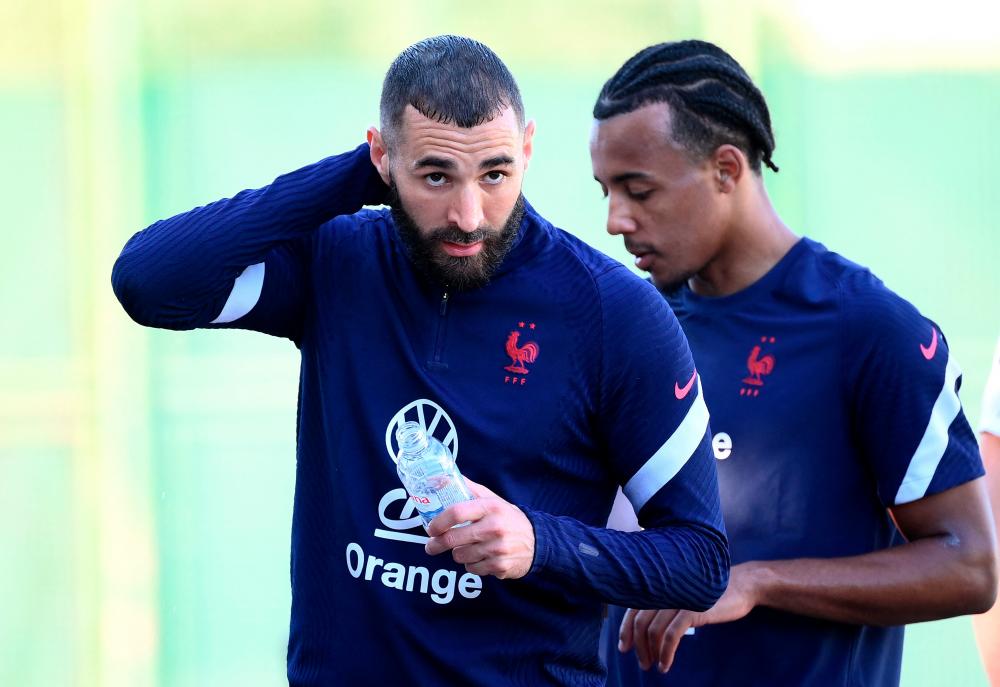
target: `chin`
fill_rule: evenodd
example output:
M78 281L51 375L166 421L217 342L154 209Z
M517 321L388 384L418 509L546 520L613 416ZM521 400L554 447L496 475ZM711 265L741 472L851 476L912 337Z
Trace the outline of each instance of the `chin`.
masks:
M678 274L669 274L665 275L659 274L655 274L651 272L649 275L650 280L655 287L662 293L672 293L685 286L692 275Z

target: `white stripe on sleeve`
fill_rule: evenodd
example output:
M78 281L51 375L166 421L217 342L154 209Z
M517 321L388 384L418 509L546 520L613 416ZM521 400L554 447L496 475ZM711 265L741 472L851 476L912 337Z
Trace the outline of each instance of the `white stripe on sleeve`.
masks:
M624 493L632 505L636 513L666 484L678 473L701 443L708 427L709 413L705 405L699 377L698 382L698 395L680 424L666 441L633 476L623 488Z
M949 440L949 427L960 411L961 404L955 389L956 382L961 373L958 364L949 355L943 387L932 408L927 426L920 442L913 456L894 500L894 505L900 505L914 501L924 497L947 447Z
M261 262L247 267L235 281L233 288L219 316L210 323L214 324L229 323L246 315L257 303L261 295L265 270L265 263Z

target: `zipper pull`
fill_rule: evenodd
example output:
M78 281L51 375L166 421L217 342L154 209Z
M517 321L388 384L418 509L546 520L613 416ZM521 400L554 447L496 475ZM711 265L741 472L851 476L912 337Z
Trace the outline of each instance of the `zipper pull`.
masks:
M449 296L449 294L446 290L443 294L440 307L440 315L445 316L446 314Z

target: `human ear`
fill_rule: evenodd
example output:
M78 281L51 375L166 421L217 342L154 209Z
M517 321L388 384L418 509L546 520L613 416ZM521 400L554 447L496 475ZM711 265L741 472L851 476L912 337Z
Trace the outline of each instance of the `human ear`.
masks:
M367 130L367 138L370 148L370 158L383 181L386 185L391 186L390 160L387 148L381 134L377 128L373 126Z

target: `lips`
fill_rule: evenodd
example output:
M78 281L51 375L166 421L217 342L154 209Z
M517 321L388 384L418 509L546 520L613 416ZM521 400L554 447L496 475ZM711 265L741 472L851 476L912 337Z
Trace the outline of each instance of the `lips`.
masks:
M634 253L635 258L634 263L637 268L643 271L648 271L653 261L655 254L651 252L647 253Z
M449 255L453 257L468 257L478 254L482 249L483 245L482 241L469 244L464 244L454 243L442 240L441 245L444 251Z

